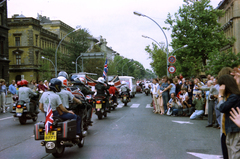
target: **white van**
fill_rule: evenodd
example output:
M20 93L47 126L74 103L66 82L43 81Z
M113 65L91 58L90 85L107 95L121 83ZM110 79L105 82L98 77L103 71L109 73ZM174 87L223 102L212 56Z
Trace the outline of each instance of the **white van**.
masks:
M119 78L121 82L124 81L125 81L131 91L130 94L133 98L134 97L136 93L136 81L134 77L128 76L119 76Z

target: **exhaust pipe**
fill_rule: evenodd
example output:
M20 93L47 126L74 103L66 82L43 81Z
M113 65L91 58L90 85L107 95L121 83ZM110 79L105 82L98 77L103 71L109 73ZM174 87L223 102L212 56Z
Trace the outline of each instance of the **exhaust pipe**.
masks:
M45 146L45 142L43 141L39 144L41 144L41 146Z
M62 141L61 140L60 145L69 147L73 146L73 143L68 141Z

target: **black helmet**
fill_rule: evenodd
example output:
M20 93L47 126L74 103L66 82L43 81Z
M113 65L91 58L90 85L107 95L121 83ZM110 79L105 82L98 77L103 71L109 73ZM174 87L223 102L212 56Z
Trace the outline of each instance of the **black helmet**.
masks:
M59 79L55 78L54 78L50 80L49 85L50 90L54 91L55 92L60 92L61 90L62 83Z
M60 71L58 75L58 77L62 76L66 78L67 80L68 78L68 74L64 71Z

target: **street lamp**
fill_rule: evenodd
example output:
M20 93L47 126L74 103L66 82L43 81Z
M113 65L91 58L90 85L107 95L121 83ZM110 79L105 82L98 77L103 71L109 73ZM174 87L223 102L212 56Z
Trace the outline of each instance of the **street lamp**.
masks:
M102 71L100 68L97 67L95 68Z
M55 67L56 65L55 70L55 75L57 78L57 51L60 45L65 38L70 34L80 29L80 28L81 27L77 28L74 30L70 32L62 38L57 47L55 53Z
M160 50L161 48L161 47L159 43L157 41L150 37L143 35L142 36L143 38L147 38L153 40L159 47Z
M123 64L122 71L122 77L123 75L123 69L124 67L128 62L124 65ZM130 62L135 61L132 59L130 60L128 61Z
M159 28L160 28L164 35L166 40L167 54L167 76L169 76L168 67L169 64L168 59L168 52L169 54L168 46L168 42L167 37L164 31L158 23L151 18L146 15L142 14L138 12L133 12L135 15L140 16L146 17L151 20L156 24L157 24Z
M115 70L117 65L120 61L121 61L125 59L125 57L122 58L122 59L118 61L115 65Z
M81 70L81 66L77 64L77 65ZM76 63L72 61L72 64L76 64Z
M42 57L40 58L45 59L51 62L55 69L55 66L53 62L49 59L44 57L43 55Z
M181 49L185 48L189 45L185 45L173 51L172 54L173 54L177 51Z

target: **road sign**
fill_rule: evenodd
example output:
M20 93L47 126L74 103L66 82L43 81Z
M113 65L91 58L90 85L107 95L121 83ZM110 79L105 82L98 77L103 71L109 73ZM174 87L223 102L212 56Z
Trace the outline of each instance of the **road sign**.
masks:
M168 68L168 72L172 74L175 73L176 69L174 66L169 66Z
M81 53L81 57L82 59L86 59L99 58L104 58L104 53L102 52L94 52L92 53Z
M176 57L172 56L171 55L168 59L169 63L174 64L176 61Z

